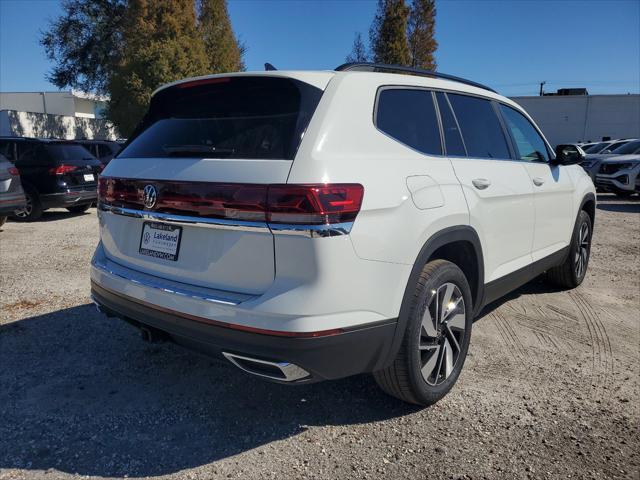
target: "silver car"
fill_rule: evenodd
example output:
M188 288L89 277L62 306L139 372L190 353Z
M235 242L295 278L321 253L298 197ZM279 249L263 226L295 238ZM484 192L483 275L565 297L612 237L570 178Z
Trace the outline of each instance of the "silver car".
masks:
M25 196L22 187L18 169L0 153L0 227L6 222L7 217L24 208L26 204Z
M580 164L590 176L595 184L597 174L603 160L608 159L617 158L621 156L640 155L640 140L632 140L618 147L609 153L593 154L586 154L585 159Z
M596 175L595 184L598 188L612 192L621 197L627 197L640 192L640 155L625 155L606 159L601 161L600 166Z

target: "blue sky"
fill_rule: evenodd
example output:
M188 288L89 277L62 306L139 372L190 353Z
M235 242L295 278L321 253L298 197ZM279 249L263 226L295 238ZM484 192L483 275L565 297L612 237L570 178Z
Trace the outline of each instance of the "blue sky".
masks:
M546 89L551 92L558 88L584 86L592 93L640 93L640 0L489 1L441 0L437 2L436 36L440 46L437 52L439 70L490 85L505 95L537 95L539 81L547 80ZM248 48L246 62L248 69L262 70L264 62L270 62L280 69L331 69L343 62L350 50L355 32L362 32L366 41L376 5L375 0L229 0L229 9L235 31ZM57 90L45 80L45 74L51 67L38 43L39 31L46 28L48 20L62 11L58 0L0 0L0 91L30 91Z

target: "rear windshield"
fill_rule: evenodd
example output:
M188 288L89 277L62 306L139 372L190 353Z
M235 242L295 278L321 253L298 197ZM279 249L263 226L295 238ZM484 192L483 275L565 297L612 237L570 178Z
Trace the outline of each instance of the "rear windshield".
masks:
M158 92L153 98L148 112L127 145L117 157L121 158L144 157L190 157L256 159L293 159L305 130L322 95L322 90L299 81L285 78L247 76L214 78L180 84Z
M51 145L46 145L45 148L50 157L59 162L62 162L74 160L91 160L95 158L85 147L75 144L53 144Z

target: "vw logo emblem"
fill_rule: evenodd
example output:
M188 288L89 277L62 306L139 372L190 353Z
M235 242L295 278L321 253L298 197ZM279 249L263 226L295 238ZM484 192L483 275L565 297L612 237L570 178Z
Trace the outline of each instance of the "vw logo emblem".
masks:
M145 185L143 193L143 202L146 208L152 208L155 206L157 199L157 193L156 188L152 185Z

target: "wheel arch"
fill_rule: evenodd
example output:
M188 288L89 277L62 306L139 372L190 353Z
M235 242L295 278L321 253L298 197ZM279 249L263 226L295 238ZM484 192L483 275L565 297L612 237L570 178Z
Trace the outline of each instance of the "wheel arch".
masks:
M590 217L592 225L592 229L595 222L596 201L596 197L594 193L588 192L583 198L580 204L577 214L584 209Z
M459 225L446 228L432 235L422 247L415 261L406 285L398 318L397 325L389 355L385 364L392 361L401 345L408 320L410 304L410 299L413 294L413 287L416 283L424 265L431 260L441 259L450 261L458 266L465 274L472 290L473 304L473 316L475 317L481 308L484 295L484 263L481 243L477 232L471 227L467 225Z

